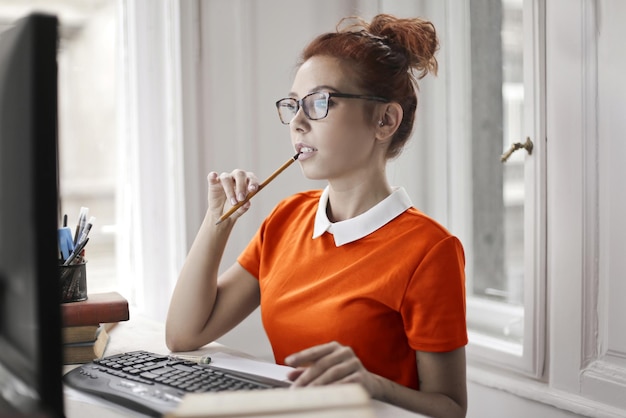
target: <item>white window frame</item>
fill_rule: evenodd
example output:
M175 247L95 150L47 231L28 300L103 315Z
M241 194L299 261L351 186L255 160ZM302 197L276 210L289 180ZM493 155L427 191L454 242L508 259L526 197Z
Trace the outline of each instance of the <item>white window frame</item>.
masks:
M626 306L623 302L625 266L623 252L623 234L626 228L622 210L626 207L623 185L624 171L622 160L624 120L621 111L625 102L623 93L626 89L621 73L626 66L623 55L614 53L622 41L619 33L610 31L621 26L619 10L626 10L621 2L610 0L577 2L573 8L566 0L549 2L548 15L553 29L547 51L551 57L548 109L551 115L548 131L550 135L550 188L564 190L551 204L551 209L562 216L551 221L549 232L553 238L550 245L551 313L553 326L550 338L551 385L578 395L597 408L592 413L605 416L626 416L626 335L622 321L626 316Z
M623 216L626 200L622 184L625 171L622 162L624 146L623 135L626 123L620 113L626 102L626 85L622 76L626 60L615 53L621 44L624 31L617 31L626 8L619 0L583 1L551 0L545 3L546 114L545 173L549 193L546 197L547 239L545 245L547 327L545 372L541 379L528 378L498 368L470 365L467 379L487 389L487 401L497 400L499 393L511 394L586 416L624 418L626 409L626 336L621 319L626 317L626 306L623 301L626 264L623 254L623 237L626 226Z
M526 134L519 139L522 143L527 135L534 142L533 154L524 156L525 173L524 232L524 308L473 297L468 293L467 303L469 343L467 350L470 364L488 364L515 371L534 378L540 378L544 371L546 336L546 201L545 114L545 5L543 0L525 0L523 8L524 40L524 130ZM523 321L523 341L521 345L499 339L476 329L504 329L519 321ZM460 42L468 23L467 16L450 15L450 35ZM465 65L451 65L459 70L455 77L464 77L461 73L469 67ZM465 203L451 196L452 206L467 207ZM453 119L465 123L466 118L457 117ZM464 59L457 54L450 59ZM467 182L471 181L471 176L465 176ZM471 190L471 185L465 185L466 190ZM453 19L462 20L457 25ZM450 45L455 41L450 39ZM466 231L470 237L471 231ZM471 253L467 258L471 260Z

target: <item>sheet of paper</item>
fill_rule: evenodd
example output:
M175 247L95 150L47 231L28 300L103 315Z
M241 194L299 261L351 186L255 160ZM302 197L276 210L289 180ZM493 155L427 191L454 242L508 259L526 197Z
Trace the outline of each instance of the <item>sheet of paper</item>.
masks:
M226 353L219 352L210 354L211 360L211 364L218 367L267 377L279 380L288 380L287 375L293 368L266 362L239 357Z

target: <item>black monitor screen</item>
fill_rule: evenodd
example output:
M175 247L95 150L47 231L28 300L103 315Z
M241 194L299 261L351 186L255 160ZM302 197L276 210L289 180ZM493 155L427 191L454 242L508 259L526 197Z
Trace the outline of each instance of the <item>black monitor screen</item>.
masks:
M18 21L11 27L0 34L0 412L14 409L13 415L63 416L60 297L57 262L58 255L57 232L58 223L57 126L57 64L58 22L56 17L43 14L32 14Z

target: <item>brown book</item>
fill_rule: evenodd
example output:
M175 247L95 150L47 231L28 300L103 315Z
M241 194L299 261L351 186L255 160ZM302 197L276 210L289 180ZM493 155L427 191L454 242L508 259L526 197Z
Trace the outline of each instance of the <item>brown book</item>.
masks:
M63 354L64 364L82 364L102 357L106 348L109 339L109 335L104 326L103 327L98 328L98 334L95 340L90 342L82 342L66 344L63 345Z
M129 320L129 312L128 301L117 292L101 293L89 294L87 300L75 302L63 303L61 305L63 326L66 327L74 326L91 325L105 323L111 323Z
M74 343L81 342L92 342L96 340L98 330L101 325L97 324L95 325L71 326L62 328L62 340L64 344Z

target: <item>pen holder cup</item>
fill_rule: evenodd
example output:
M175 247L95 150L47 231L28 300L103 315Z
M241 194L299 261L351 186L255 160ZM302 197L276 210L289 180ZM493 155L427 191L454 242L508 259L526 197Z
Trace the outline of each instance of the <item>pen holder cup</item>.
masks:
M60 265L59 270L61 289L61 303L82 301L87 299L87 285L86 262L82 262L80 263L66 266Z

